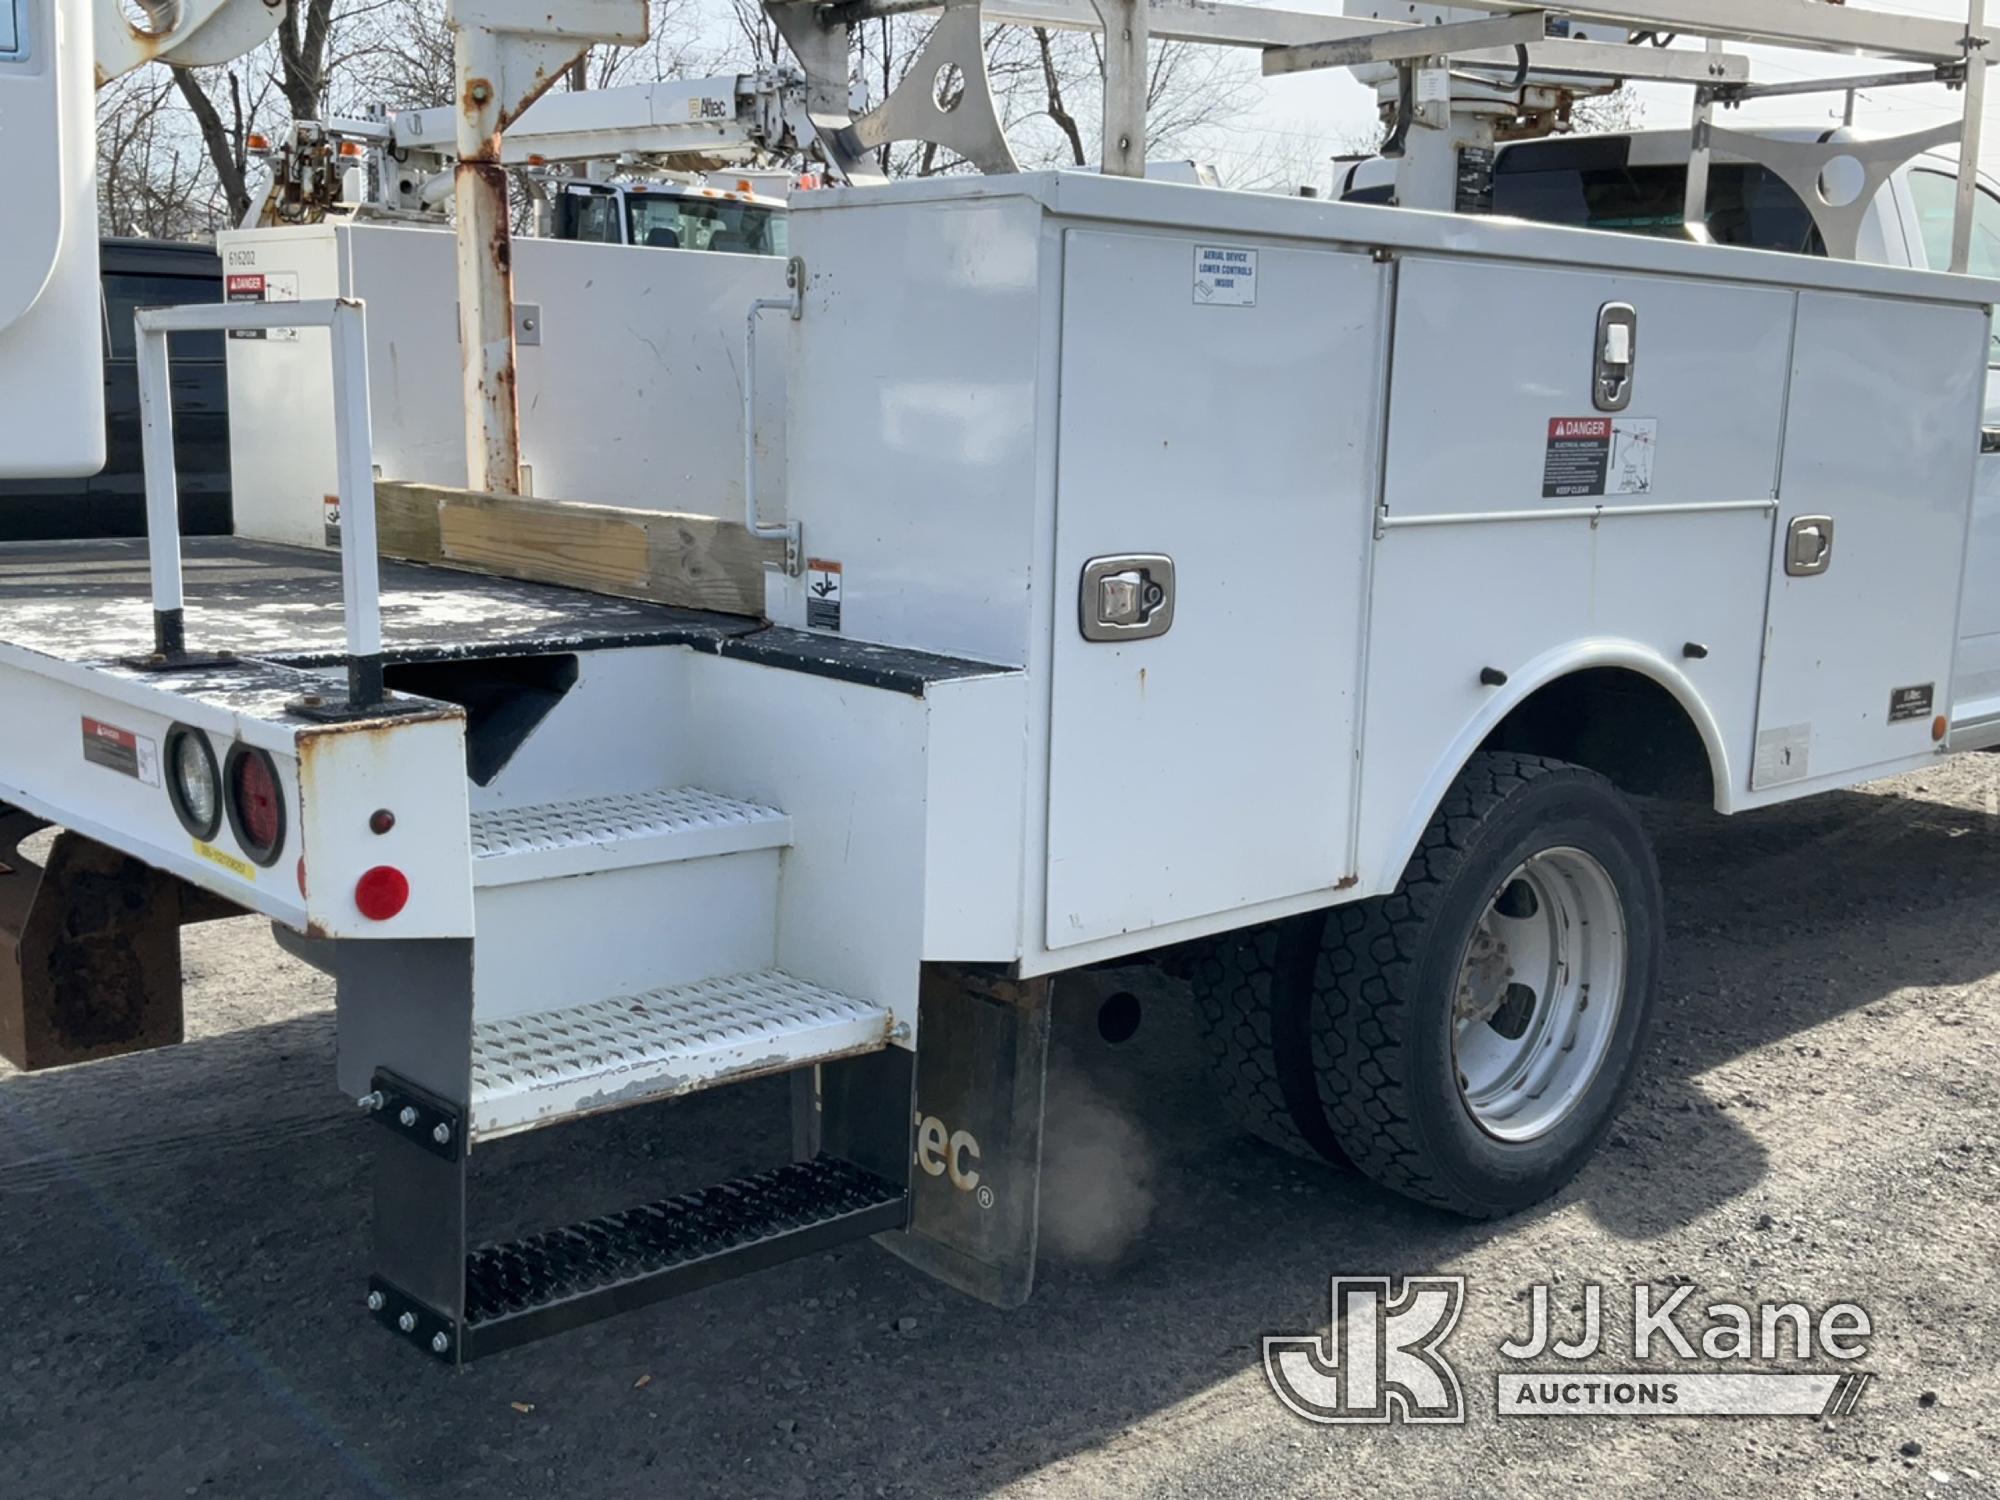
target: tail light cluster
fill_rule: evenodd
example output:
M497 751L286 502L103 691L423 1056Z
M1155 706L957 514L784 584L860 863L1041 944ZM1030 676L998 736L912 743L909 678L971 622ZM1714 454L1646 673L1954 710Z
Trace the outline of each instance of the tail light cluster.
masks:
M219 765L208 735L190 725L174 724L165 739L166 784L168 795L180 823L193 837L205 843L216 836L225 818L242 853L262 867L277 864L288 832L285 797L275 761L267 752L238 742L231 744ZM408 878L394 866L376 865L358 878L353 896L358 912L370 921L388 921L402 913L412 893ZM392 809L377 809L368 820L369 831L380 837L395 829L397 820ZM297 881L302 898L308 890L304 856L297 860Z
M194 837L205 842L215 837L225 816L243 854L262 867L276 864L283 846L287 827L283 789L274 760L267 752L237 742L230 746L220 766L207 734L191 726L176 723L166 737L167 792L180 823Z

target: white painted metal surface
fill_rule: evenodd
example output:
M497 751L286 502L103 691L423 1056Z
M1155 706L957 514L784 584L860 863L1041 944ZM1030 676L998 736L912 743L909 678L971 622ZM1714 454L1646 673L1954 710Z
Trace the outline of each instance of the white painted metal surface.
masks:
M485 1141L534 1127L884 1047L891 1022L888 1008L803 981L777 970L766 970L478 1024L474 1031L471 1127L474 1141Z
M813 456L788 477L788 515L814 518L806 530L807 555L843 563L843 631L862 639L920 647L1018 667L1029 663L1035 606L1031 585L1052 522L1053 412L1058 305L1050 290L1061 263L1036 201L989 178L927 210L904 206L905 187L803 194L792 221L809 234L807 306L793 333L787 393L790 451ZM767 582L767 610L780 624L807 625L810 579Z
M470 936L472 913L465 808L463 722L457 710L439 703L431 713L345 728L307 723L287 713L285 704L307 690L331 690L325 677L259 663L163 674L102 663L70 663L0 644L0 798L138 857L296 929L368 937ZM271 753L286 809L284 841L273 864L260 867L242 850L226 818L207 841L193 837L177 818L162 780L167 734L178 723L207 736L220 768L237 742ZM367 922L353 906L355 881L376 864L393 864L410 879L411 901L392 922ZM123 774L84 757L84 719L124 731L137 741L137 774ZM370 833L367 815L380 806L397 811L397 828L386 837Z
M778 258L523 239L513 246L515 302L534 311L538 341L518 350L522 454L537 496L733 517L743 515L741 342L745 309L754 297L783 295L785 266ZM357 296L368 306L374 459L384 477L456 486L466 484L457 371L452 234L438 229L323 225L300 229L228 231L217 238L228 274L265 278L266 295ZM325 497L335 487L329 391L314 330L227 344L236 522L239 535L316 546L326 541ZM786 383L773 377L759 393L756 428L763 517L785 515ZM784 369L784 320L767 318L759 334L762 360L773 373Z
M770 847L528 882L479 886L475 898L475 1014L480 1021L603 1000L608 997L767 968L779 963L778 930L782 866L780 849Z
M1978 465L1973 522L1966 554L1966 576L1952 706L1954 748L1974 748L2000 742L2000 455L1985 455Z
M5 142L6 229L0 233L0 453L0 478L90 475L103 466L105 449L103 353L99 307L91 0L13 0L0 11L0 140Z
M726 797L692 786L640 793L623 793L473 813L471 830L474 883L480 886L503 885L782 846L791 840L790 818L775 809Z
M1923 761L1935 752L1933 719L1948 712L1985 381L1989 320L1983 310L1959 307L1904 308L1893 320L1865 302L1808 292L1801 294L1787 424L1779 537L1772 560L1770 605L1753 787L1760 791L1835 785ZM1834 520L1831 565L1819 576L1787 576L1783 535L1792 520L1819 514Z
M1071 229L1065 237L1053 668L1051 682L1046 944L1053 949L1336 884L1347 875L1365 552L1373 519L1381 334L1389 312L1389 271L1362 253L1260 240ZM1088 559L1119 553L1167 554L1177 565L1173 626L1157 639L1092 642L1077 628L1075 592ZM1249 290L1207 289L1204 255L1231 256Z

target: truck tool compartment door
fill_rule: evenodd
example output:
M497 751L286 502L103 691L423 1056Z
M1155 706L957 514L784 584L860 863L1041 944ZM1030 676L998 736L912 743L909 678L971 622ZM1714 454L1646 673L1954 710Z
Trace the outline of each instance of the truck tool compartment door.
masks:
M1978 451L1988 329L1984 310L1804 291L1799 304L1752 788L1768 792L1922 756L1933 750L1932 720L1948 710L1969 512Z
M1377 419L1386 270L1363 254L1281 247L1206 233L1150 234L1070 230L1065 235L1050 768L1046 942L1051 949L1337 885L1348 869L1360 617L1374 494L1372 425ZM1171 591L1171 627L1148 638L1085 639L1083 621L1101 583L1080 604L1087 564L1109 560L1113 603L1122 582ZM1171 559L1171 581L1160 562L1116 566L1116 559Z

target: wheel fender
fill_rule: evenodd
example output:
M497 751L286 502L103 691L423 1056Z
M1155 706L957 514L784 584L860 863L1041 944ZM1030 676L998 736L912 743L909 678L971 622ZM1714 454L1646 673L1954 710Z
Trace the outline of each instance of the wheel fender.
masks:
M1654 649L1627 640L1603 639L1573 642L1542 654L1512 674L1504 688L1493 693L1453 740L1414 800L1391 846L1394 862L1378 872L1377 884L1384 890L1392 889L1452 783L1497 726L1520 705L1552 683L1583 670L1621 667L1651 680L1671 694L1693 722L1707 752L1714 786L1716 811L1732 811L1732 777L1728 750L1715 716L1685 673Z

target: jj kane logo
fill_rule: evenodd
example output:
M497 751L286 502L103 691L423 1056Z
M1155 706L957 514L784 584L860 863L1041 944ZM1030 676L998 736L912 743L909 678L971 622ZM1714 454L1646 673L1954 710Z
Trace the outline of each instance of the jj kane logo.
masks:
M1694 1308L1691 1285L1663 1292L1644 1284L1630 1288L1625 1343L1607 1334L1605 1290L1595 1283L1571 1292L1574 1329L1557 1329L1550 1286L1537 1284L1525 1294L1529 1325L1497 1348L1505 1364L1494 1378L1499 1416L1836 1416L1853 1412L1872 1375L1846 1367L1865 1356L1873 1327L1864 1308L1843 1302L1816 1312L1797 1302L1746 1305L1721 1301ZM1459 1374L1443 1347L1458 1326L1468 1295L1463 1277L1333 1277L1328 1334L1274 1335L1263 1340L1265 1373L1279 1401L1295 1414L1316 1424L1403 1423L1461 1424L1467 1415ZM1642 1366L1608 1370L1580 1367L1601 1358ZM1729 1368L1755 1362L1761 1369Z

